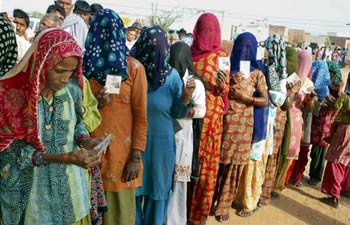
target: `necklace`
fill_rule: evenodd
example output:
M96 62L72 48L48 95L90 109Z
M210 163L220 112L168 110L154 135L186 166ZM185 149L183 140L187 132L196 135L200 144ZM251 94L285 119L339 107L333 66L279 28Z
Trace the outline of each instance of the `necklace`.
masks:
M52 128L52 126L51 124L53 120L54 110L54 102L55 98L53 97L52 105L49 105L49 104L46 100L42 94L41 93L42 102L42 106L44 111L44 115L45 129L48 130ZM50 118L48 122L48 117Z

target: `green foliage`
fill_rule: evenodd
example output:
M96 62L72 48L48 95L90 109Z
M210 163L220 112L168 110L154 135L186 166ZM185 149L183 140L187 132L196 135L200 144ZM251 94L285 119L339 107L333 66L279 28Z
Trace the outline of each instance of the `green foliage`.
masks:
M44 15L42 12L36 11L32 11L34 12L30 12L29 15L29 16L33 18L37 18L41 19Z

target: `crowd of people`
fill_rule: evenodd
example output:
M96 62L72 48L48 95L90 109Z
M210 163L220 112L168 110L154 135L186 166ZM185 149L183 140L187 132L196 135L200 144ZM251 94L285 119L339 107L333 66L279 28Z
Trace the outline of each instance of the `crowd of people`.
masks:
M14 9L12 21L3 13L0 19L0 225L32 224L65 225L188 225L204 225L210 215L220 222L229 221L231 207L238 207L237 216L248 217L269 205L289 185L302 186L304 172L310 154L309 185L322 183L320 191L328 195L319 200L335 208L339 207L341 192L350 192L350 78L345 83L340 67L345 65L338 58L326 57L325 50L320 49L313 60L311 51L288 45L278 33L268 36L264 42L258 42L253 33L243 32L234 39L232 50L228 51L222 47L220 24L216 15L209 13L200 14L191 34L182 30L166 32L161 26L144 26L139 20L126 28L118 13L99 4L89 4L85 1L58 0L48 7L37 31L31 36L27 31L30 17L22 9ZM266 49L262 58L257 55L258 47Z

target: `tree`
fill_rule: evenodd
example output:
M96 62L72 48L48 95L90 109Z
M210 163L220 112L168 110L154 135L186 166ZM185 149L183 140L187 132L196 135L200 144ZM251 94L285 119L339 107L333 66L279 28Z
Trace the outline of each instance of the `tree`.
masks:
M177 19L182 18L183 14L183 10L181 9L177 6L173 8L170 10L158 10L158 5L156 4L152 4L152 14L153 15L149 16L149 22L151 26L159 25L161 27L167 32L168 32L169 28ZM161 11L160 13L159 15L159 11Z

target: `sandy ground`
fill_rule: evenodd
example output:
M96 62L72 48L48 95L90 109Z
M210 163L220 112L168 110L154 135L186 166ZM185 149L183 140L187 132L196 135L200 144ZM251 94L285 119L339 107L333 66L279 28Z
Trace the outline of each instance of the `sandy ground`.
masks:
M303 225L307 224L316 225L350 225L350 201L349 194L346 196L342 196L340 200L340 208L335 209L319 201L319 198L326 196L320 191L321 184L314 186L307 185L308 178L309 180L308 173L309 163L304 174L303 186L299 188L289 185L282 193L279 199L273 200L269 206L262 208L250 217L244 218L237 216L238 209L230 209L230 220L224 224L241 225ZM207 225L217 225L222 224L216 221L214 217L209 217ZM342 70L345 82L349 71L349 67L348 66Z

